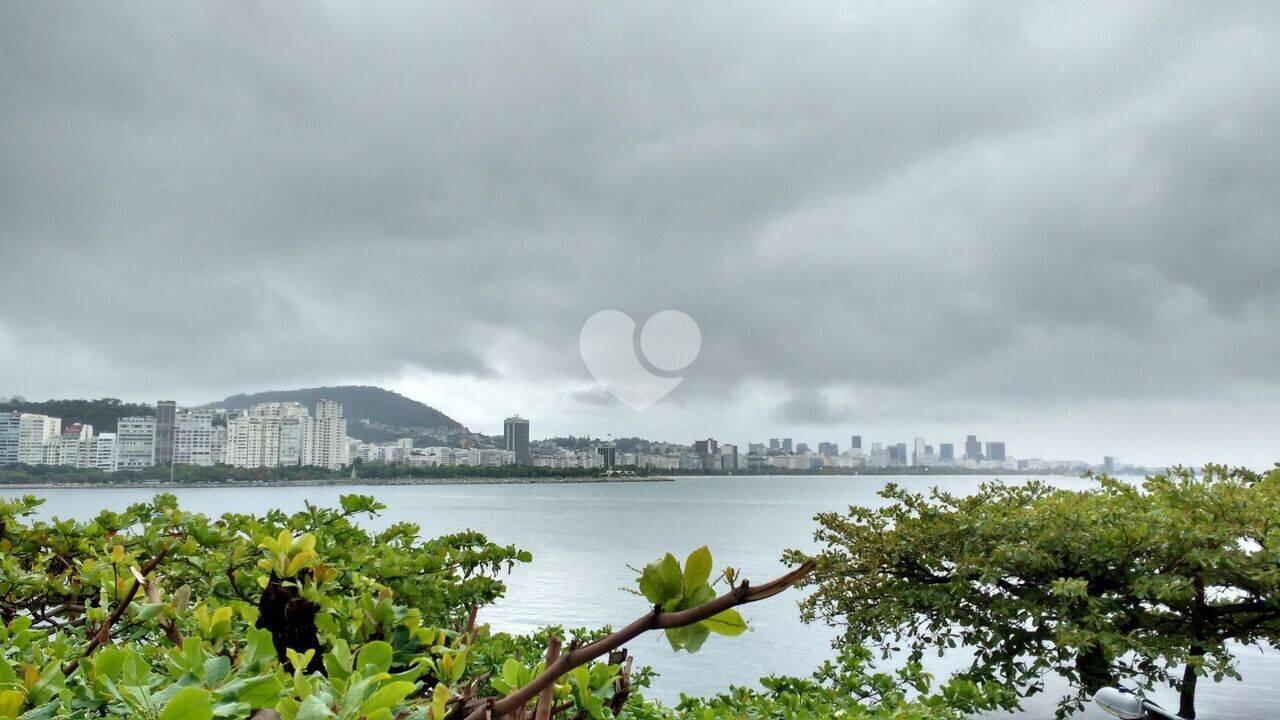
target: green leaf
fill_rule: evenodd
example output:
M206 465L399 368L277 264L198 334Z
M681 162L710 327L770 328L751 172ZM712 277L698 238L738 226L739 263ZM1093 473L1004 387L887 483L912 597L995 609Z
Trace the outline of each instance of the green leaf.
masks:
M654 562L645 566L639 581L639 587L641 592L652 604L657 605L663 604L667 600L665 584L662 579L660 562Z
M205 661L203 669L203 681L206 686L211 687L217 686L227 675L231 669L231 658L222 655L213 657Z
M241 668L250 667L269 662L277 657L273 644L273 639L270 632L265 629L251 628L246 631L246 643L240 654L239 661Z
M724 636L736 636L745 632L748 626L737 610L727 609L705 620L701 624L711 631Z
M331 679L344 680L351 675L353 660L349 648L345 640L338 639L333 642L331 650L325 654L322 661L328 675Z
M136 620L140 622L146 622L156 617L168 606L164 603L146 603L134 605L133 608Z
M504 663L501 669L501 678L507 686L513 689L518 689L522 683L522 678L525 669L522 663L515 658L508 658Z
M357 666L364 675L368 676L389 671L392 662L393 652L391 645L383 640L365 644L358 653Z
M402 681L388 683L376 691L366 702L362 704L359 711L360 715L367 715L381 709L390 709L401 703L416 687L415 683Z
M715 592L710 585L704 583L690 591L686 591L684 607L695 607L715 599Z
M687 628L683 643L685 650L690 653L694 653L698 651L708 637L710 632L703 622Z
M295 720L327 720L337 717L330 709L327 703L317 693L307 698L299 707L295 716Z
M692 591L706 583L710 577L712 566L712 555L705 545L691 552L686 561L683 574L683 586L685 594L689 595Z
M668 600L681 597L683 588L683 576L677 559L668 552L662 560L660 566L661 575L664 591L664 597Z
M247 704L253 709L273 707L277 702L284 685L276 675L259 675L235 680L222 687L219 691L222 695Z
M178 691L168 702L159 716L159 720L211 720L213 714L210 693L204 689L192 687L187 687Z

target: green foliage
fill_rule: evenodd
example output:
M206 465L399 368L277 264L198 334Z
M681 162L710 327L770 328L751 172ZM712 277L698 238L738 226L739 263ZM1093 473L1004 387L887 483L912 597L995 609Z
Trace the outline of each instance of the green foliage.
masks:
M551 628L521 637L470 625L470 613L502 595L501 573L531 559L529 554L470 531L423 540L416 525L401 522L374 532L356 523L383 508L371 497L343 496L338 509L309 506L301 512L232 513L215 519L181 510L172 496L160 495L120 512L103 512L87 522L35 519L40 501L32 497L0 501L0 720L131 718L146 720L245 719L261 708L274 710L285 720L456 720L487 701L519 692L542 673L548 638L553 634L577 648L604 637L607 630L573 631ZM916 666L892 677L867 672L863 656L849 655L838 671L827 667L813 680L769 678L764 692L744 691L669 708L643 698L652 671L624 664L625 652L582 663L553 681L550 690L556 720L659 719L726 717L871 717L952 718L956 708L983 707L979 689L953 682L950 699L928 693ZM731 568L713 577L711 552L699 547L681 564L670 555L644 569L640 588L649 601L675 613L714 598L713 584L736 578ZM737 611L726 611L669 637L673 646L693 653L709 634L738 635L746 626Z
M422 541L417 525L398 523L376 533L363 530L353 520L383 509L374 499L343 496L340 510L308 506L302 513L227 514L215 520L180 510L172 496L161 495L119 513L104 512L88 522L33 520L39 501L31 497L0 502L0 643L0 717L85 717L114 716L144 718L246 717L255 708L298 709L297 717L382 718L384 709L404 705L413 691L461 681L468 665L458 630L471 608L490 603L504 591L497 574L531 558L526 552L489 543L484 536L470 531ZM283 663L271 631L259 628L260 591L273 577L315 612L314 627L324 641L324 674L290 670L308 665L288 649L289 663ZM77 664L91 637L126 599L132 606L107 631L113 640ZM147 591L130 595L140 569L160 553L166 553L149 578ZM333 708L334 715L314 714L317 702Z
M118 420L124 417L146 417L155 415L155 407L152 405L129 403L113 398L104 398L93 400L72 399L68 400L28 401L13 401L0 403L0 413L15 412L42 414L61 419L64 427L73 423L92 424L96 432L116 432Z
M891 503L879 508L854 507L846 514L821 514L816 539L823 545L818 572L811 579L818 589L804 604L806 618L823 618L842 627L847 644L871 643L889 652L903 641L914 657L967 644L976 652L965 678L1020 688L1024 696L1040 691L1040 677L1056 672L1081 691L1063 702L1059 713L1077 709L1089 692L1120 677L1148 686L1165 681L1183 690L1183 713L1192 712L1195 678L1235 676L1230 643L1276 643L1280 632L1280 469L1264 475L1212 465L1198 475L1182 468L1146 479L1140 486L1100 476L1093 490L1062 491L1036 481L1022 485L989 484L963 498L936 489L926 497L889 485L881 494ZM788 559L799 561L805 554L791 551Z
M645 566L638 580L640 592L652 603L664 612L673 612L690 609L713 600L717 596L711 584L712 557L708 547L704 546L693 551L688 557L682 571L679 561L669 553L659 560ZM746 623L735 609L727 609L703 621L683 627L665 630L665 635L673 650L697 651L712 632L728 636L737 636L746 630ZM732 569L728 569L728 577L732 579ZM727 577L723 572L721 578Z
M876 672L871 663L871 652L859 646L843 648L837 663L827 662L809 678L769 677L761 679L763 690L735 687L724 693L705 699L682 697L677 709L681 716L698 720L761 720L777 718L820 718L837 717L855 720L952 720L980 712L997 710L1009 705L1009 690L996 683L981 684L955 677L940 687L935 687L933 679L918 663L908 663L893 673Z

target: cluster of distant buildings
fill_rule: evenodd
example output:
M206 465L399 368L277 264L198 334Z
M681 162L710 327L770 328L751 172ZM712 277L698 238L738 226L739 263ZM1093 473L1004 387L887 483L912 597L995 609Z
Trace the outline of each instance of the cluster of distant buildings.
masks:
M688 445L653 442L642 443L643 447L620 450L610 441L591 441L586 447L562 448L542 446L534 451L530 464L543 467L631 467L662 471L728 472L810 471L834 468L857 470L895 468L951 468L973 470L1075 473L1090 469L1118 472L1124 469L1114 457L1106 456L1100 466L1080 460L1046 460L1038 458L1016 458L1008 454L1005 441L980 442L975 435L968 435L962 445L951 443L930 444L922 437L915 438L913 444L872 442L864 449L861 435L853 435L847 448L842 452L837 442L818 442L815 447L789 438L772 438L766 443L749 443L744 451L739 445L719 442L711 437Z
M513 465L546 468L635 468L661 471L752 472L821 470L825 469L946 468L1056 472L1078 472L1092 468L1083 461L1009 457L1004 441L981 442L972 434L960 445L952 443L929 444L920 436L911 444L874 442L864 449L861 435L853 435L843 452L836 442L796 443L790 438L772 438L766 443L749 443L744 453L738 446L709 438L687 445L632 440L622 452L613 441L587 440L566 448L555 441L530 442L530 421L515 415L505 419L500 447L484 435L460 442L461 447L416 447L413 437L377 444L349 437L341 403L320 398L311 409L298 402L262 402L243 410L179 409L173 401L158 401L154 416L120 417L114 433L97 433L91 424L74 423L64 426L61 419L34 413L0 413L0 464L55 465L109 471L182 465L250 468L308 466L337 470L356 462L403 464L410 467L463 466L491 467ZM1114 457L1106 457L1099 468L1107 472L1124 471Z
M636 457L638 466L673 469L738 470L765 472L771 469L804 471L825 469L946 468L1000 471L1080 472L1091 467L1088 462L1076 460L1045 460L1037 458L1015 458L1008 454L1004 441L980 442L975 435L968 435L962 446L952 443L929 444L924 437L916 437L912 444L872 442L864 449L862 435L851 435L849 446L842 452L837 442L818 442L814 448L803 442L795 443L792 438L772 438L766 443L749 443L744 455L736 445L718 443L713 439L696 441L687 452L662 455L643 454ZM1106 457L1103 466L1108 471L1119 470L1115 457Z
M115 432L97 432L91 424L74 423L63 426L62 419L34 413L0 413L0 464L54 465L109 471L180 465L209 466L220 464L246 468L289 466L310 466L338 469L349 463L348 442L342 404L328 400L318 400L313 411L297 402L260 403L242 411L211 409L179 409L173 401L158 401L154 416L120 417Z
M1120 466L1116 458L1107 456L1099 466L1080 460L1047 460L1036 458L1016 458L1008 454L1005 441L981 441L969 434L963 444L941 443L936 446L917 436L912 444L872 442L864 449L861 435L852 435L849 446L842 452L836 442L819 442L812 448L805 442L796 443L790 438L774 438L765 443L749 443L744 452L739 446L710 438L687 444L656 442L632 442L623 450L614 441L583 440L568 448L549 440L530 442L530 421L516 416L506 418L500 448L444 447L415 448L409 438L392 444L353 446L352 455L369 462L393 462L416 466L462 465L519 465L543 468L580 469L636 468L660 471L729 472L809 471L836 468L856 470L894 468L953 468L971 470L1077 473L1093 468L1115 473L1129 468Z

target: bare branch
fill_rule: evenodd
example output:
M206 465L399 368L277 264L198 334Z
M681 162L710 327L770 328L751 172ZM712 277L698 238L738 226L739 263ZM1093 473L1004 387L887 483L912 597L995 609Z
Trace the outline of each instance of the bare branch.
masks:
M769 598L782 592L812 573L816 566L812 559L794 570L761 586L752 588L746 580L722 595L701 605L676 612L662 612L659 606L614 633L581 647L572 647L529 683L501 699L478 705L466 716L465 720L483 720L487 714L494 718L502 718L523 707L532 699L569 671L620 647L636 637L650 630L679 628L695 624L733 607Z
M62 667L62 674L67 675L73 672L78 666L81 660L89 656L99 647L109 641L111 627L123 616L133 599L141 588L141 583L136 578L126 594L96 631L92 639L80 657L70 661ZM148 575L158 566L173 547L171 542L164 546L150 562L142 568L138 574L144 578Z

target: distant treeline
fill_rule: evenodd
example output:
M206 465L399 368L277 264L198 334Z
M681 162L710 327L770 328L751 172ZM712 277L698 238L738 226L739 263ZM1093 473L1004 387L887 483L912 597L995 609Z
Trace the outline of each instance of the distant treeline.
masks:
M91 424L96 432L116 432L118 419L125 417L152 416L156 413L154 406L134 403L127 403L115 398L103 398L94 400L73 399L69 400L51 400L39 402L27 401L10 401L0 403L0 413L19 412L41 414L61 419L64 427L73 423Z

